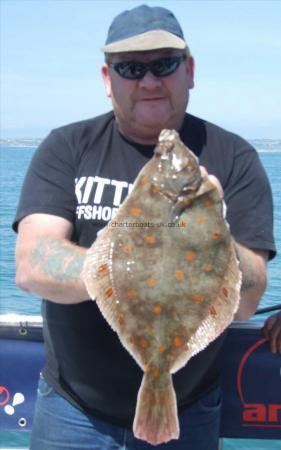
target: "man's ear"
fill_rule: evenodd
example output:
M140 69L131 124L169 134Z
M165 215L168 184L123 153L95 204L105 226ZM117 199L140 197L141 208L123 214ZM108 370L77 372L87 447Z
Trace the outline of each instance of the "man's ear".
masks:
M112 90L111 89L111 80L109 72L109 66L105 63L104 63L101 68L102 77L103 79L106 91L106 95L109 97L111 97Z
M191 89L194 87L194 81L195 63L194 58L191 56L190 55L187 59L186 64L186 68L188 79L188 88Z

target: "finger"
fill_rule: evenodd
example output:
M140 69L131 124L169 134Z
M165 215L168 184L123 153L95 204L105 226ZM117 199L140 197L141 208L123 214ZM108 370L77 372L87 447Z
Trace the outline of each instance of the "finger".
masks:
M270 349L273 354L275 354L277 351L277 344L275 339L271 338L269 340L270 345Z
M281 354L281 331L277 339L277 351L280 355Z
M220 182L217 177L216 177L213 175L208 174L208 173L205 167L200 165L200 170L202 178L203 177L208 176L210 181L213 185L215 185L218 190L221 197L223 197L223 190Z
M275 353L280 350L279 349L281 337L281 322L276 320L269 332L269 335L271 350L274 354Z
M214 184L217 188L220 196L223 197L223 190L221 184L217 178L213 175L209 175L209 179L213 185Z
M200 165L200 168L201 176L204 177L208 175L208 173L205 167Z
M276 353L276 342L275 337L273 337L271 333L272 329L265 330L264 333L265 336L268 340L269 345L271 353Z
M266 320L262 329L262 331L265 336L265 337L269 338L270 334L270 332L273 326L277 319L276 316L271 316Z

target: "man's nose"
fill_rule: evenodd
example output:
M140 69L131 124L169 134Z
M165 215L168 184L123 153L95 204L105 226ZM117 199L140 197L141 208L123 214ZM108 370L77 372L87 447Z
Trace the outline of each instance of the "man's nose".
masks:
M149 89L155 89L155 87L157 87L161 86L162 82L161 78L154 75L153 74L153 73L148 70L145 74L144 77L139 80L139 87Z

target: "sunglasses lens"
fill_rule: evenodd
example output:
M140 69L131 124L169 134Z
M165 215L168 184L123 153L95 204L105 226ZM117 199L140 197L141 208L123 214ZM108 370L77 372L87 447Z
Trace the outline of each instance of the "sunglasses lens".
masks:
M181 57L169 57L171 58L166 58L160 59L154 62L151 66L151 70L153 74L154 75L158 77L164 77L169 75L176 71L181 61Z
M186 57L182 56L176 56L172 57L162 58L151 62L145 63L140 62L128 61L120 62L111 64L115 71L122 77L128 79L141 79L145 74L148 70L152 72L154 76L159 77L164 77L169 75L176 71L179 66L181 62Z
M142 63L128 62L121 62L114 65L114 68L121 77L128 79L139 79L143 77L145 73L145 68Z

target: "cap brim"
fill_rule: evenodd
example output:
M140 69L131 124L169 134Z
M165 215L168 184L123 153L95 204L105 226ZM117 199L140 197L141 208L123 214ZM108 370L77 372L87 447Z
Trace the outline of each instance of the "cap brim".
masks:
M169 32L162 30L153 30L148 32L147 32L122 40L104 46L100 49L105 53L115 53L139 51L144 51L155 50L164 48L185 49L187 48L185 41L179 37Z

